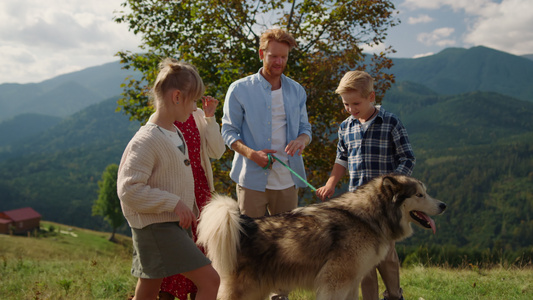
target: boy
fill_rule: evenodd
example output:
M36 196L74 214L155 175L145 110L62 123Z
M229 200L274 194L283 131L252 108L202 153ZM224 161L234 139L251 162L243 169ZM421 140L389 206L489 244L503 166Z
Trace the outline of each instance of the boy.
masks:
M351 115L340 124L338 132L338 143L336 160L326 185L316 191L317 196L323 200L333 195L336 185L348 169L349 175L349 191L354 191L359 186L380 175L391 173L397 173L407 175L411 175L415 162L415 157L405 129L400 121L394 114L387 112L379 106L374 106L375 94L373 87L373 78L364 71L350 71L342 78L336 91L341 96L345 109ZM399 283L399 261L394 242L385 259L377 266L387 290L383 294L386 299L403 299L402 292ZM363 279L361 285L363 300L374 300L379 298L377 275L375 269Z

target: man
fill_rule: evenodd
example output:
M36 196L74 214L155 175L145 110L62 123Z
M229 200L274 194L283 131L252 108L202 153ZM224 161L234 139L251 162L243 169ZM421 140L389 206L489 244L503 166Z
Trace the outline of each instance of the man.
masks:
M303 87L293 80L283 75L291 49L296 46L296 41L290 34L281 29L270 29L263 33L260 40L259 56L263 63L263 67L257 73L241 79L231 84L226 95L223 109L222 134L225 142L235 153L230 176L237 184L237 198L242 213L252 217L261 217L268 213L275 214L294 209L298 204L298 187L305 187L305 183L274 159L270 165L268 154L274 155L305 179L305 171L301 154L311 140L311 126L308 121L306 105L306 93Z

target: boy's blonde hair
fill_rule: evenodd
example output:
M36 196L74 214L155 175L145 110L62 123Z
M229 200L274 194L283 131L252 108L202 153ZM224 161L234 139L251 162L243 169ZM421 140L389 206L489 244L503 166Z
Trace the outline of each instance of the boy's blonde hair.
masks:
M261 35L259 49L263 50L263 51L267 49L269 42L273 40L281 43L285 43L289 46L290 50L291 50L297 46L297 43L293 36L289 33L282 29L270 29L268 30L267 30Z
M160 71L155 81L152 91L152 101L153 99L156 106L162 103L165 94L172 89L178 89L184 96L184 101L196 101L204 95L206 89L202 79L199 75L196 67L188 63L179 61L172 58L165 58L159 65Z
M362 97L368 97L374 90L374 79L367 73L363 71L348 71L343 77L340 82L338 87L334 93L341 94L352 91L358 91Z

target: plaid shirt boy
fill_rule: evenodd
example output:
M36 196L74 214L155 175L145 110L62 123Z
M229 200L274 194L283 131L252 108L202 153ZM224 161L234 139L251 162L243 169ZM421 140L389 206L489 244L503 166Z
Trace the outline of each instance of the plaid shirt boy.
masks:
M338 134L339 139L337 149L337 155L335 163L342 165L349 171L349 191L355 191L357 187L367 182L371 179L378 176L390 173L397 173L407 175L411 175L415 162L414 154L408 138L407 132L400 120L393 114L384 110L378 106L379 112L366 131L363 131L361 124L357 119L351 116L341 123L339 127Z

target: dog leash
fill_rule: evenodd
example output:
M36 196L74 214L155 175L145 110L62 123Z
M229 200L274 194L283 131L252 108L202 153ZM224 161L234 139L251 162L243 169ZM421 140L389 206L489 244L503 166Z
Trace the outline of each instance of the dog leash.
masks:
M268 161L267 166L266 166L262 169L267 169L272 165L273 161L273 159L277 160L279 162L291 172L295 175L302 181L307 185L314 191L318 190L317 189L304 179L287 165L278 158L273 155L269 153L268 154Z

